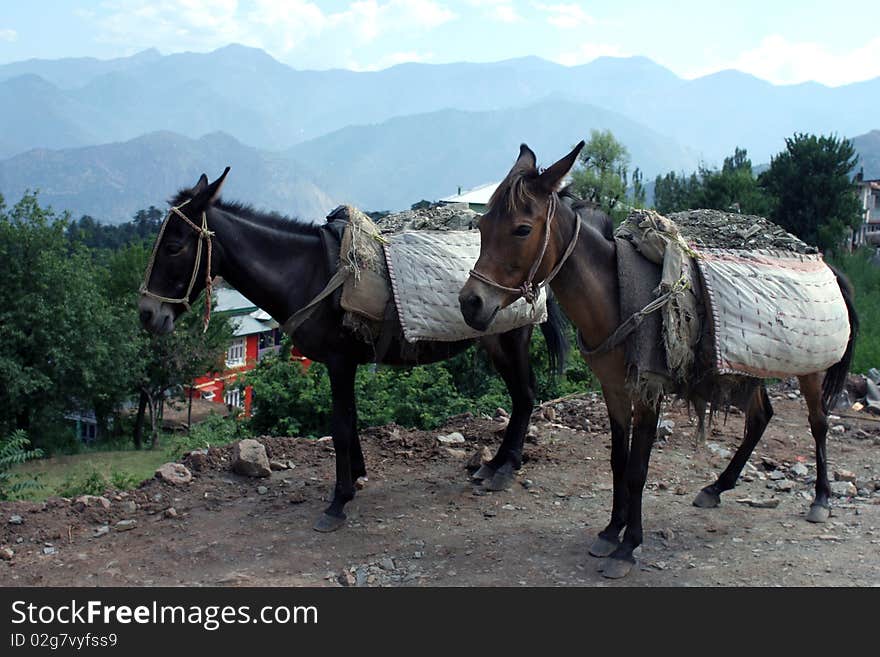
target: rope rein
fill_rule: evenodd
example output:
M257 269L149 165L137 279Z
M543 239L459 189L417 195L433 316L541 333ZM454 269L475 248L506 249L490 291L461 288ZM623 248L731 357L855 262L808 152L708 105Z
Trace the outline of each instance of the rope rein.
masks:
M179 205L171 207L161 226L148 263L139 293L162 302L182 304L188 312L191 308L189 298L195 285L202 254L202 243L205 242L207 258L205 281L205 307L203 323L203 333L207 331L211 317L212 283L211 269L212 259L212 238L215 234L208 229L206 212L202 212L202 226L197 226L180 210L191 201L191 198ZM166 297L150 291L148 287L157 254L165 231L172 215L176 215L197 233L198 238L196 255L193 266L193 270L184 296L177 298Z
M489 277L473 269L469 271L469 276L498 289L524 298L528 304L535 304L541 288L549 284L559 272L577 245L581 224L580 216L575 212L575 226L573 235L563 255L547 276L542 282L535 284L534 278L546 254L551 234L552 223L556 213L557 197L555 193L550 196L550 201L548 205L546 227L542 248L538 256L532 265L524 282L518 287L509 287L498 283Z

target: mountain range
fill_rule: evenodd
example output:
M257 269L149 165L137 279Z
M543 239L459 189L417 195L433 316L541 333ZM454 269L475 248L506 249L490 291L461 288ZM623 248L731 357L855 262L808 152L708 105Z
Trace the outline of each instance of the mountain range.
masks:
M241 178L237 190L246 200L316 218L326 205L342 200L373 209L397 209L421 198L436 198L501 177L524 140L549 161L594 128L611 128L649 179L670 169L691 170L700 162L715 166L737 146L746 147L754 163L764 162L784 147L783 139L796 131L857 136L878 128L874 108L880 105L880 79L832 88L815 83L777 86L738 71L726 71L687 81L645 57L600 58L586 65L567 67L533 57L491 63L405 64L374 72L295 70L257 49L233 45L208 53L181 53L164 56L154 49L116 60L89 59L31 60L0 65L0 193L13 198L24 186L37 187L58 206L116 221L144 198L165 197L205 169L231 164ZM870 152L877 140L866 134L862 142ZM861 154L868 170L874 157L869 152Z

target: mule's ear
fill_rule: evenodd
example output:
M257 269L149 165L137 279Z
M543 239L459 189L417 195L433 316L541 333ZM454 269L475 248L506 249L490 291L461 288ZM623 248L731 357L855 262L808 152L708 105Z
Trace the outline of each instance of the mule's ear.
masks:
M230 170L230 166L227 166L219 178L208 186L208 203L213 203L219 196L227 175Z
M203 173L196 184L192 189L192 196L195 197L203 193L207 190L208 186L208 180L207 175Z
M536 155L524 142L520 147L520 153L517 160L511 169L511 173L516 172L523 173L527 173L532 171L536 171Z
M538 183L544 191L549 193L557 191L562 181L574 165L579 154L585 145L583 139L575 146L571 152L543 171L538 178Z

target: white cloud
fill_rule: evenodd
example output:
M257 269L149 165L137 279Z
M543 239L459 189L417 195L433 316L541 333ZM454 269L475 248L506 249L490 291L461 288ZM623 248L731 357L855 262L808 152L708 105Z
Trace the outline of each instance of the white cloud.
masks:
M812 42L802 42L790 41L779 35L765 37L756 48L741 53L728 67L743 71L776 84L791 84L814 80L830 86L836 86L880 76L880 36L864 45L844 52L833 52L824 45Z
M562 29L575 29L595 24L597 20L586 11L580 3L568 3L550 4L534 3L535 8L547 14L547 22L556 27Z
M18 37L18 33L13 29L5 28L0 28L0 41L12 42L16 41Z
M483 10L484 15L491 20L498 22L510 24L523 21L524 19L517 10L513 0L467 0L470 5Z
M337 65L348 59L355 46L369 44L385 37L431 29L457 18L453 11L437 0L358 0L343 5L337 10L324 10L316 2L301 0L106 0L102 5L103 11L95 19L101 30L100 40L127 45L131 48L154 46L165 52L188 50L209 50L234 42L259 47L279 58L306 51L320 40L326 40L336 46L321 48L325 65Z
M562 53L551 59L566 66L573 66L587 63L603 56L620 57L629 56L620 46L611 44L595 43L585 43L575 50Z

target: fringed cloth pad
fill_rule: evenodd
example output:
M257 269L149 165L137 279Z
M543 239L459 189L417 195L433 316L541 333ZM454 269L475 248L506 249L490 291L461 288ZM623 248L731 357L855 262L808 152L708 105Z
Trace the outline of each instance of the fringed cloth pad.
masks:
M499 311L488 332L475 331L464 322L457 297L480 253L480 232L475 231L410 231L384 236L389 240L384 249L394 297L406 340L412 342L420 340L455 341L477 337L489 333L501 333L521 326L547 321L546 292L542 288L536 303L532 306L522 299Z
M717 372L725 374L744 374L756 377L782 377L823 371L841 360L846 348L850 332L847 308L834 274L819 256L767 250L744 251L740 250L700 249L697 262L704 281L712 321Z

